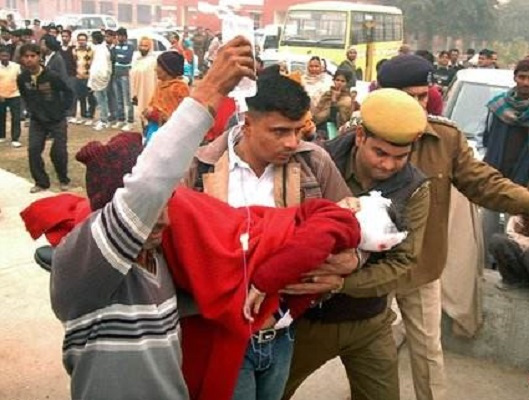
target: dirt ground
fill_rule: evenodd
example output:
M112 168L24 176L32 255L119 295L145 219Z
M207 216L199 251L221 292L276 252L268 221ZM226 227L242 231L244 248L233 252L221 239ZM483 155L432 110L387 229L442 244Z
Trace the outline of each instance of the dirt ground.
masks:
M104 143L120 131L112 129L97 132L91 127L69 124L68 129L69 176L71 180L71 192L84 193L84 178L85 168L82 164L75 160L75 155L80 148L90 141L101 141ZM0 168L25 178L31 181L27 154L28 128L23 126L20 141L24 147L18 148L12 148L10 145L10 128L8 124L7 131L7 141L0 144ZM47 171L50 176L52 184L51 190L58 191L58 181L54 173L49 154L51 146L51 141L46 142L46 148L43 153L43 157Z

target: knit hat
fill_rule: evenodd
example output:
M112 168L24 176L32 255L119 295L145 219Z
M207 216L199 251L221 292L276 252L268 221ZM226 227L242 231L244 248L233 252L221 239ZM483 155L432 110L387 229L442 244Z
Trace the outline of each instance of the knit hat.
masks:
M416 100L404 92L396 89L380 89L371 93L364 99L360 111L363 125L365 129L377 137L391 143L398 145L406 145L411 143L417 139L425 130L427 123L427 117L425 111Z
M158 64L170 75L173 77L183 76L184 72L184 57L179 53L175 51L168 51L159 55L157 59Z
M134 132L124 132L115 136L105 145L98 141L92 141L83 146L76 155L76 160L86 165L86 188L92 210L94 211L101 208L112 199L117 189L124 186L123 181L123 176L131 172L133 167L136 163L138 157L142 150L142 135Z
M402 89L406 87L421 86L426 86L432 83L433 65L423 58L416 55L399 55L384 63L378 73L377 79L381 87L388 88Z

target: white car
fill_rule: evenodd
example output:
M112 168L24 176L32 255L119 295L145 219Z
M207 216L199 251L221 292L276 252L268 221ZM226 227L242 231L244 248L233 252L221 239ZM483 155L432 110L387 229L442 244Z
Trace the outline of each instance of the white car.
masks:
M482 135L485 129L488 111L486 105L491 99L497 95L507 91L515 85L513 71L504 69L479 69L472 68L459 71L448 90L445 96L444 116L456 122L459 128L466 136L471 146L477 149L477 157L483 157L482 140Z
M169 41L171 40L172 36L174 33L178 33L179 36L182 37L182 32L177 30L176 27L174 29L170 28L156 27L150 27L146 28L142 28L134 29L134 31L140 33L144 33L148 35L155 34L162 36Z
M153 30L141 29L128 30L128 41L134 48L136 52L139 40L143 37L148 37L152 39L154 44L153 53L157 56L163 52L170 50L171 44L168 39L160 34L156 33L155 34ZM197 77L200 73L198 66L198 58L195 54L194 59L194 76Z
M138 30L134 29L135 30L128 30L128 42L137 50L139 41L143 36L148 37L153 40L153 52L157 55L171 48L171 44L167 38L159 34L139 29Z
M54 19L55 25L62 25L65 29L70 28L78 33L83 32L89 35L94 31L108 29L116 30L118 27L118 22L114 16L105 14L63 14Z

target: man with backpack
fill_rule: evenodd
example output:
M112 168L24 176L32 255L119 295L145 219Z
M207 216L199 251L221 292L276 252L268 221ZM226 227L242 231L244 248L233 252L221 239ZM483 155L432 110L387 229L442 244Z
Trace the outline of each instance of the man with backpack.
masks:
M202 191L235 207L243 207L255 205L274 207L285 207L294 206L314 198L324 198L335 202L350 196L350 192L335 165L325 150L314 144L301 141L301 134L310 105L310 99L300 84L280 74L270 74L257 81L257 96L246 99L248 108L243 125L236 126L197 152L185 182L186 186ZM274 318L270 318L252 338L248 346L235 389L233 400L254 398L258 392L260 397L270 400L281 398L288 374L293 345L288 309L279 309ZM343 283L341 273L332 272L318 278L322 293L340 289ZM188 382L191 397L202 389ZM182 315L189 314L188 310L182 310Z

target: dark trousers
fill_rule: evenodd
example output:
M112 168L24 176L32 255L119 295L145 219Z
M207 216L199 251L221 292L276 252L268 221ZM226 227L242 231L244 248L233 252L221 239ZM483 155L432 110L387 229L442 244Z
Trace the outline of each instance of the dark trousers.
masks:
M504 281L509 284L524 283L529 283L529 251L524 252L516 242L506 234L494 234L490 240L489 249L493 256L496 262L496 265Z
M67 117L75 117L77 112L77 99L76 82L77 80L75 76L68 76L65 80L67 84L71 89L73 93L73 97L71 106L67 112Z
M88 79L76 79L76 92L80 107L80 114L82 118L92 119L94 117L96 106L96 101L92 91L90 91L87 85Z
M16 97L12 98L9 98L0 103L0 138L5 140L6 136L6 125L7 109L9 109L11 116L11 137L12 141L19 141L20 136L21 132L21 97Z
M30 171L33 178L37 186L44 188L50 188L50 179L45 169L45 165L42 157L42 153L45 147L46 139L48 135L52 138L52 144L50 152L50 157L60 182L67 185L70 181L67 172L68 157L67 148L67 124L65 119L59 122L52 122L44 123L31 118L29 130L29 140L28 151Z
M282 400L290 399L296 390L306 378L328 361L339 356L346 370L350 386L351 393L354 400L399 400L398 359L397 350L394 340L391 325L395 318L393 312L389 309L374 317L366 320L337 323L324 323L301 318L296 321L296 337L294 343L294 352L288 381Z

